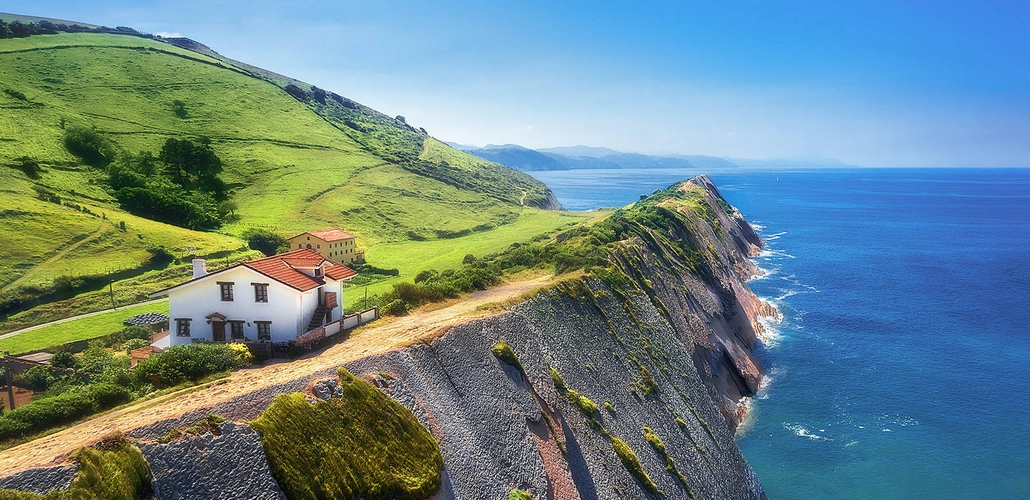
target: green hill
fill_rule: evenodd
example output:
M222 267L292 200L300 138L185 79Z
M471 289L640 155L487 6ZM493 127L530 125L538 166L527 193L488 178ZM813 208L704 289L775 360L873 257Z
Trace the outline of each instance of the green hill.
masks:
M55 317L109 306L106 286L112 278L118 303L138 301L145 293L186 276L186 267L162 259L184 259L192 253L214 259L213 264L253 256L239 236L250 227L269 229L286 236L307 230L340 227L357 235L373 266L398 269L403 280L423 269L456 266L464 255L496 252L515 242L583 220L587 215L543 210L559 207L547 187L527 175L450 148L422 131L329 91L221 57L200 44L182 39L171 40L194 51L146 37L96 33L62 33L0 39L0 226L0 297L30 299L50 303L0 321L0 333ZM121 206L104 167L88 165L65 146L65 134L72 129L94 130L120 157L148 151L158 155L167 139L207 141L223 165L220 174L236 207L217 231L196 231L130 214ZM373 293L390 284L389 279L372 286ZM8 313L25 308L8 305Z

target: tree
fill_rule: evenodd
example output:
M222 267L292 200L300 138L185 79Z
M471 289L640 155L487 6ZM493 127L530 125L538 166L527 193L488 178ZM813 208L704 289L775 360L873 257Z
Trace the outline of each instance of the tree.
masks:
M159 156L160 160L165 163L165 173L177 184L187 189L198 188L210 192L215 195L216 199L224 199L225 185L217 176L222 170L222 162L210 146L210 140L203 138L197 141L168 138L163 146Z
M107 166L115 157L115 147L94 129L81 126L74 126L65 128L64 143L69 152L81 158L85 163L95 166Z
M271 256L276 254L278 249L287 243L286 239L282 236L266 229L250 228L243 232L242 237L248 241L248 246L252 249L259 250L267 256Z

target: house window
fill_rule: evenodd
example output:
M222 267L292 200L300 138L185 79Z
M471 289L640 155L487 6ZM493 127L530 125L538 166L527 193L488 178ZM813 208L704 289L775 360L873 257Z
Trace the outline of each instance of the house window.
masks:
M221 301L233 301L233 282L216 282L220 287Z
M268 302L268 283L251 283L254 287L255 295L255 302L264 303Z
M175 320L176 324L176 335L180 337L190 337L190 323L191 319L187 318L178 318Z
M231 338L235 340L240 340L244 339L244 322L237 320L229 321L230 326Z
M270 327L271 322L267 321L255 321L257 329L257 334L258 340L271 340Z

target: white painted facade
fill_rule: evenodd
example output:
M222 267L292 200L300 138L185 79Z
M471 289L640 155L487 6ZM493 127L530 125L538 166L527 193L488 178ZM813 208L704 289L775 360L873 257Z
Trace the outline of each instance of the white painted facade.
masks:
M207 316L217 313L225 317L224 333L226 341L232 341L231 322L242 321L243 333L246 341L258 341L258 322L269 322L271 337L270 342L285 342L295 340L297 336L306 333L308 325L318 305L318 293L335 292L337 297L336 307L331 309L328 321L339 320L342 309L342 282L323 276L326 285L306 291L300 291L243 265L227 270L206 275L163 292L168 295L170 303L169 337L172 345L188 344L196 340L213 341L214 319ZM256 301L255 283L267 285L267 302ZM233 300L223 302L220 283L232 283ZM178 320L189 319L189 335L179 335Z

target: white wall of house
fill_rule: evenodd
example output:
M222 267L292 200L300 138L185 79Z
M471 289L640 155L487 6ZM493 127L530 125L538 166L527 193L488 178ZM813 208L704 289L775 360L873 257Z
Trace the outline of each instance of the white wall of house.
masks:
M243 266L231 270L207 276L168 293L170 301L170 329L172 345L187 344L194 339L212 340L212 328L205 316L217 312L225 316L229 320L244 320L244 336L253 341L258 341L256 321L270 321L271 339L274 343L293 340L304 331L317 303L316 290L301 292ZM256 302L253 283L268 283L268 303ZM177 336L176 322L178 318L190 318L190 337ZM222 301L219 282L233 282L233 301ZM226 339L231 339L231 329L227 323L226 328Z

